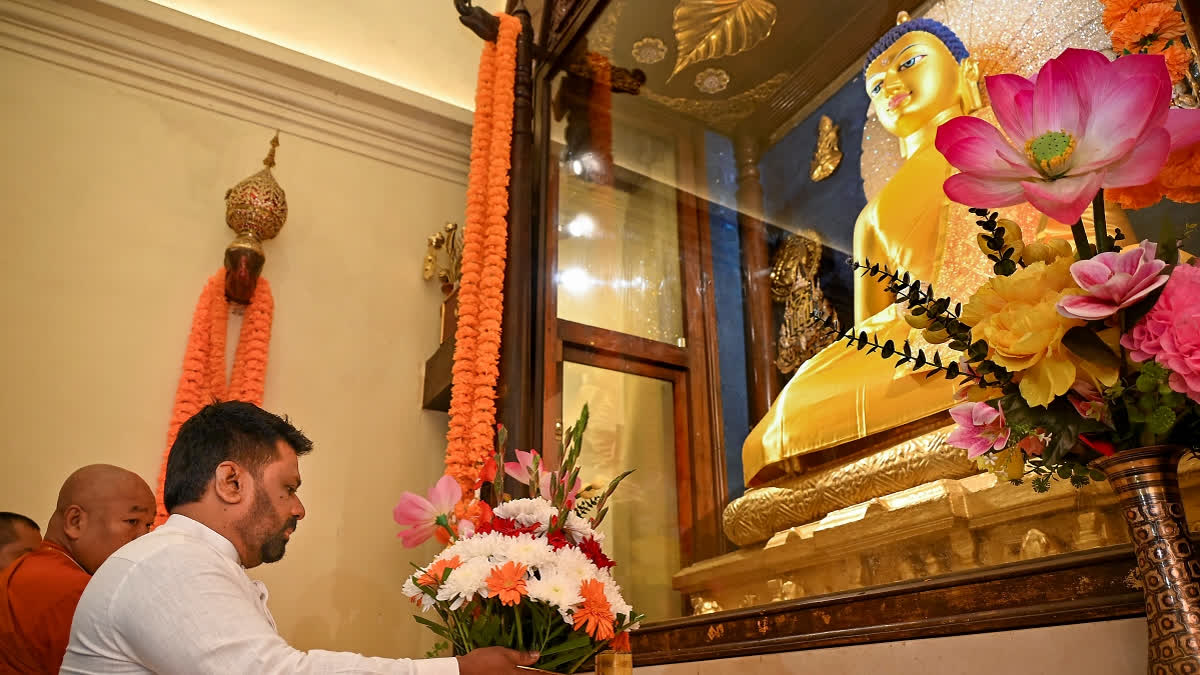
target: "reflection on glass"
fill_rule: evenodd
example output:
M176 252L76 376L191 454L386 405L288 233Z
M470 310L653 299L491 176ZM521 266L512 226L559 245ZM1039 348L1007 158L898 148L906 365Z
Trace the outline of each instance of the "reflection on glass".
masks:
M671 587L672 575L680 569L680 547L675 476L673 392L669 382L568 362L563 364L563 420L576 420L583 405L589 405L590 419L584 442L582 479L586 487L603 489L613 477L628 469L635 469L609 502L610 509L600 529L605 536L604 546L608 555L619 564L612 571L630 603L650 621L679 617L682 607L680 595Z
M603 116L603 123L614 124L619 143L609 139L609 150L598 150L592 145L605 142L589 130L579 134L572 126L579 116L568 111L555 129L555 137L568 139L566 145L557 145L558 183L558 266L556 280L558 287L558 317L571 321L674 344L683 337L679 249L674 150L667 142ZM590 98L575 98L578 106L594 105ZM583 117L596 122L595 115Z

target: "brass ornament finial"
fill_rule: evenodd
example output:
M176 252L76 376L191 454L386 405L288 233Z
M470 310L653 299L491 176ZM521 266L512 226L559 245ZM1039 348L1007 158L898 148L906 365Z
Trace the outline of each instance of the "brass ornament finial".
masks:
M238 183L226 192L226 223L236 234L235 238L228 246L225 253L226 279L226 295L230 300L243 304L249 303L265 260L261 242L275 237L285 224L288 213L285 192L275 179L271 170L275 165L276 149L279 145L278 130L270 143L270 148L263 162L264 168Z
M900 25L907 22L911 20L910 15L905 11L900 11L897 15L896 21L896 25Z
M288 212L285 192L275 179L271 170L275 165L275 156L279 141L277 132L270 142L271 147L263 162L264 168L237 184L226 193L226 223L240 237L247 234L259 241L274 238L285 224Z

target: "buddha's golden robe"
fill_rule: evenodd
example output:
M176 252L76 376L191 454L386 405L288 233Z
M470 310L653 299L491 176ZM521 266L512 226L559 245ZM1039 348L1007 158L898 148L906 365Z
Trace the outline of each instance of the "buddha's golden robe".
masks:
M953 384L941 378L931 379L896 369L877 354L868 354L838 342L803 363L743 445L743 465L748 485L761 483L763 470L781 461L875 433L948 409L952 402ZM941 267L949 206L941 187L952 168L931 144L917 150L861 213L855 226L854 257L906 270L915 278L929 280L940 293L936 271ZM879 341L894 340L897 345L910 336L910 328L883 287L870 279L858 279L855 291L856 328L878 336Z
M743 466L748 486L759 485L782 473L778 465L786 460L828 448L935 414L952 407L955 383L938 376L929 379L883 359L879 353L870 354L837 342L804 363L750 434L743 446ZM854 258L909 272L913 277L932 284L937 297L948 296L963 303L991 276L991 264L977 246L977 237L980 231L967 207L947 201L942 185L953 169L930 142L915 151L861 213L855 227ZM892 296L874 279L861 277L855 281L855 329L877 335L880 344L892 339L898 347L907 338L917 347L932 349L903 319L903 307L892 304ZM1025 242L1048 237L1070 237L1069 228L1042 217L1026 205L1004 210L1004 215L1021 224ZM955 359L958 353L945 351L942 359Z

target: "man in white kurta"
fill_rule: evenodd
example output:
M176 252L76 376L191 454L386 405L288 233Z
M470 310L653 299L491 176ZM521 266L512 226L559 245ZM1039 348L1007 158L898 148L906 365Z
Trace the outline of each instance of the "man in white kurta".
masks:
M367 673L414 675L518 675L518 666L535 663L537 656L499 648L480 649L461 657L425 660L371 658L352 653L295 650L279 635L267 605L267 587L247 575L246 568L281 559L287 542L306 512L296 493L300 483L298 456L311 450L311 442L285 420L245 402L211 404L182 426L168 460L163 501L171 516L161 527L119 549L97 570L78 603L61 672L68 675L121 674L305 675Z

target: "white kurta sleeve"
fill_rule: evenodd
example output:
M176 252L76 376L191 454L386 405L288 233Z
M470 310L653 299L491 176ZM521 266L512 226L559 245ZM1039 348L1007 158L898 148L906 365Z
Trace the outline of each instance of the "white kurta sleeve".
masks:
M157 556L153 563L141 563L140 570L115 589L109 609L111 625L128 654L153 672L183 675L194 674L258 673L265 675L395 674L400 675L459 675L456 659L409 660L366 657L353 653L314 650L306 652L295 649L278 635L267 613L234 574L245 574L240 569L228 570L221 560L183 556Z

